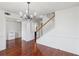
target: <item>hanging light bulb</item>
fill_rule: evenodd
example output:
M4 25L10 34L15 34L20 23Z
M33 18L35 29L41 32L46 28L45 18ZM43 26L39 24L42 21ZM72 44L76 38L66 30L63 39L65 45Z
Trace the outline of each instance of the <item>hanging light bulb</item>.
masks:
M26 16L26 14L24 14L24 19Z
M21 20L16 20L17 22L21 22Z
M33 15L30 15L31 18L33 18Z
M38 15L36 14L38 13L34 12L34 16Z
M23 13L20 11L19 13L21 18L23 15Z
M26 14L28 14L28 10L26 10Z

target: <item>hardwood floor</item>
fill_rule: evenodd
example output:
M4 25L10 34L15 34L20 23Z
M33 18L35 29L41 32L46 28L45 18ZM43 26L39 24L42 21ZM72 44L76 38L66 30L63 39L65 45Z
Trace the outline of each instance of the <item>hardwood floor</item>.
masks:
M7 49L6 49L2 51L0 51L0 55L3 56L76 56L78 55L67 52L63 51L53 48L48 47L40 44L36 44L37 46L36 51L33 50L35 50L34 47L34 41L33 40L28 42L25 41L20 39L18 39L14 40L6 41L8 42L7 45Z

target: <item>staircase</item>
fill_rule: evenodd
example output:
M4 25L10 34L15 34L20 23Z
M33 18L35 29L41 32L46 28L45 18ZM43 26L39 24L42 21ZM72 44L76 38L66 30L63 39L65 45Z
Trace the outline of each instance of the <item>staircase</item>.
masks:
M50 13L46 16L49 18L45 21L43 20L40 24L40 25L36 27L36 31L34 33L35 38L34 40L35 44L34 42L34 48L33 52L36 53L37 49L37 45L36 42L37 44L37 39L38 39L44 35L49 31L54 28L54 22L55 12L51 12L53 13ZM50 26L51 26L51 27L50 28Z
M35 42L39 38L45 34L50 30L54 28L54 23L55 21L54 22L55 12L53 12L49 14L48 15L47 17L49 18L46 21L43 20L43 21L41 21L40 25L36 27L36 31L35 31ZM50 27L51 26L51 27ZM46 31L45 30L46 30ZM45 31L45 32L44 32ZM41 33L41 34L40 34Z

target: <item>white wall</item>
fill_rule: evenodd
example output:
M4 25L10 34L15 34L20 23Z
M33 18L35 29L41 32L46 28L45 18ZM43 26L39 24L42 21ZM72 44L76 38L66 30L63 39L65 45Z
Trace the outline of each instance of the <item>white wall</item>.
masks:
M28 41L29 41L34 39L34 35L33 37L34 34L33 31L34 33L33 28L34 30L32 22L27 21L23 21L25 22L22 22L22 39Z
M54 28L55 24L54 22L54 18L50 20L48 24L47 24L42 28L43 34L44 35L45 34ZM45 21L44 22L45 19L43 21L44 23L43 24L48 20L49 20L49 18Z
M22 37L21 33L22 31L22 23L21 22L17 22L17 29L18 37Z
M73 53L78 54L79 56L79 7L75 7L67 9L64 10L56 11L55 16L55 28L50 31L42 37L40 39L39 38L37 42L44 45L55 48L59 49Z
M21 23L20 22L12 21L8 21L10 20L6 21L6 25L7 37L8 41L9 40L21 37Z
M14 13L9 12L11 13L11 16L7 16L3 13L6 12L4 10L0 10L0 51L6 49L6 45L7 35L6 36L7 32L6 33L7 30L6 25L7 25L6 21L6 17L17 19L19 19L18 15ZM20 37L21 35L21 33L18 31L20 31L19 28L20 28L20 25L16 26L18 27L19 27L17 30L18 32L19 34L20 33ZM16 25L14 23L15 27Z
M7 35L6 34L7 34L7 26L6 25L7 25L6 19L7 20L6 17L9 17L11 21L11 18L13 18L15 20L15 19L20 19L17 14L14 13L12 13L10 11L11 15L10 16L6 16L4 13L5 11L4 10L0 10L0 51L6 49L6 39L7 39ZM21 25L20 25L20 23L16 24L11 23L11 24L8 24L10 26L11 30L16 30L15 26L19 27L17 28L17 31L20 35L19 36L21 37L21 29L20 28ZM14 25L14 27L13 26L11 27L11 24L13 24ZM9 29L9 28L8 28ZM8 31L9 31L9 30Z
M2 50L6 48L6 24L4 15L4 11L0 10L0 50Z

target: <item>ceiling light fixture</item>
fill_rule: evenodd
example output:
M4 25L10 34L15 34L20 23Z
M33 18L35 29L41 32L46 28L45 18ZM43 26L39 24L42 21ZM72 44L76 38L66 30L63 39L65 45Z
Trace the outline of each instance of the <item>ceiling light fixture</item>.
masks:
M37 14L38 13L34 12L34 15L30 15L29 11L30 13L29 9L30 10L29 8L30 2L27 2L28 10L27 8L25 15L24 13L24 16L22 12L18 13L20 14L20 18L27 20L29 19L30 20L36 16Z

